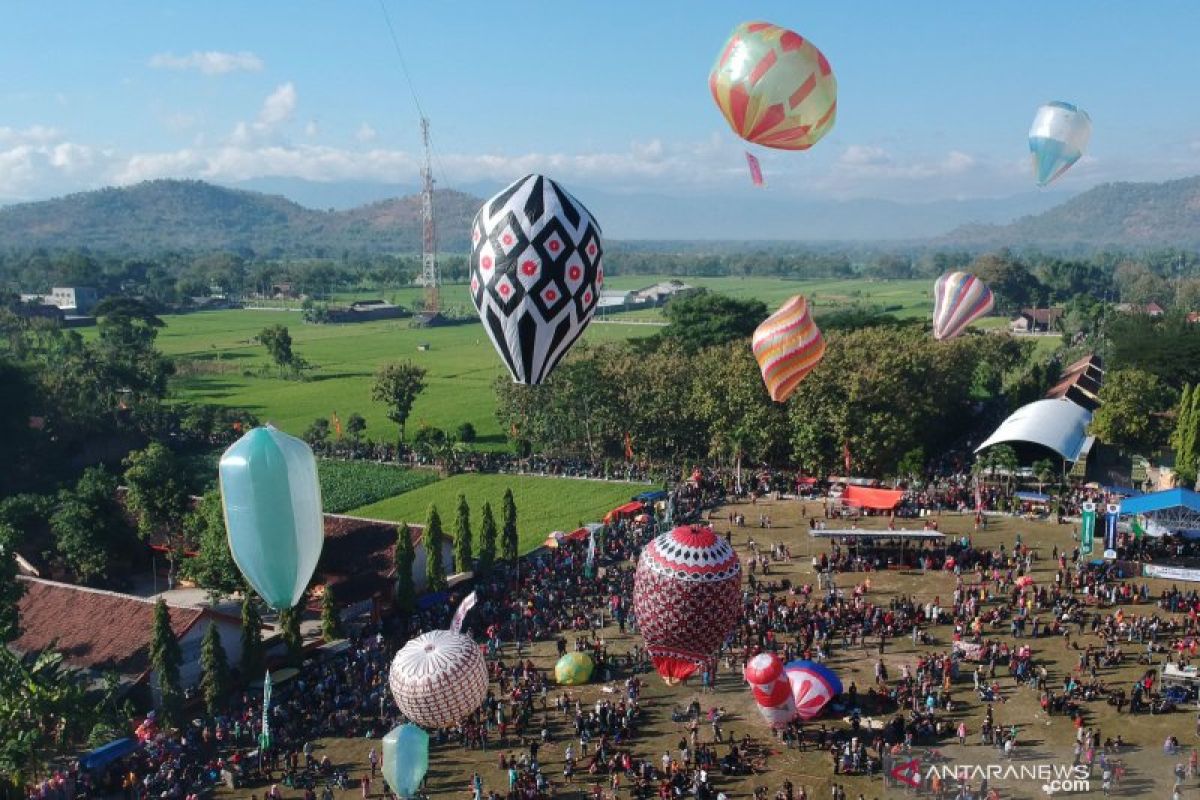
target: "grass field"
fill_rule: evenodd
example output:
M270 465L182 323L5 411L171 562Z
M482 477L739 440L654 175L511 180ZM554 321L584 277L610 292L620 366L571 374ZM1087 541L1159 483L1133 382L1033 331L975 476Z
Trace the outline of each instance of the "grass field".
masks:
M367 418L367 435L376 440L395 440L398 428L386 418L384 406L370 400L373 375L380 363L409 360L428 369L427 388L417 399L408 422L409 435L425 424L451 430L467 420L475 425L482 447L503 445L503 437L494 415L493 380L505 372L481 326L475 324L433 329L411 329L406 320L343 325L306 325L297 312L232 310L167 316L157 344L164 353L181 361L182 373L171 381L177 399L244 407L290 433L301 434L316 417L328 418L335 410L343 422L355 411ZM274 323L289 326L295 352L313 365L306 381L285 380L260 371L270 365L265 349L253 340L258 332ZM642 326L596 325L584 334L590 343L646 335L654 330ZM425 352L417 349L424 342L430 346Z
M374 372L381 363L408 359L428 369L427 389L418 397L407 425L409 435L426 424L452 431L468 420L477 428L480 449L505 448L504 434L494 416L495 405L492 382L505 372L481 326L474 324L432 329L414 329L404 320L342 325L306 325L297 311L232 310L169 316L158 340L160 348L179 362L180 372L171 383L176 399L244 407L292 434L300 434L318 417L328 418L335 411L344 422L355 411L367 418L367 436L378 441L395 440L398 428L386 418L385 407L370 400ZM932 312L931 281L798 281L770 278L685 278L687 283L734 296L761 298L772 310L793 294L802 293L812 300L818 313L856 306L881 307L900 317L922 317ZM305 381L280 380L270 369L265 349L253 340L258 331L275 323L289 326L295 352L313 365ZM661 309L613 314L588 329L584 340L595 343L654 335L656 328L643 323L663 320ZM610 289L630 289L648 286L668 276L615 276L606 281ZM450 305L469 305L465 285L444 287L444 302ZM363 296L383 296L411 305L419 289L359 293ZM1058 337L1037 337L1038 354L1047 353L1058 346ZM981 320L980 327L1003 325L1001 318Z
M648 489L645 484L527 476L463 474L455 476L352 511L352 515L376 519L424 524L430 504L436 504L447 534L452 534L459 493L465 494L471 508L473 530L478 531L484 502L490 502L499 527L503 496L506 489L512 488L517 509L521 552L527 552L542 544L549 533L556 530L570 531L587 522L600 520L606 512Z

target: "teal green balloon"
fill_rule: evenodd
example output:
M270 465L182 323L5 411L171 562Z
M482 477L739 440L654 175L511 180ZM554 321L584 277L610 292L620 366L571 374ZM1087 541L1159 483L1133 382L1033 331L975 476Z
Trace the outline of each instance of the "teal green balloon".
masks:
M324 539L320 491L315 458L307 444L270 426L254 428L232 445L222 456L219 463L219 479L227 533L233 559L251 586L272 607L279 610L294 607L303 596L319 560Z
M395 793L403 799L416 796L425 777L428 767L429 736L424 730L412 723L406 723L391 730L382 739L382 769L385 780Z

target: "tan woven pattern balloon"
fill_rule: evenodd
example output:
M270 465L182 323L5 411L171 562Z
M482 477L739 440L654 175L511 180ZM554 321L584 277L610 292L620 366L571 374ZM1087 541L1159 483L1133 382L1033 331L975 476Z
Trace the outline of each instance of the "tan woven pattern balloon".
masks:
M483 656L475 642L468 636L445 630L435 630L412 639L397 653L390 668L389 685L398 708L411 721L425 728L440 728L454 725L479 708L485 699L488 685L488 674Z

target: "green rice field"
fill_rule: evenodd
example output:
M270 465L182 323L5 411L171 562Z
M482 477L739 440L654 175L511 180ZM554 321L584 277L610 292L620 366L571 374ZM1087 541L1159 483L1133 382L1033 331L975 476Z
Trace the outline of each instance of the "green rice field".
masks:
M481 326L472 324L430 329L411 328L407 320L335 325L303 324L298 310L244 310L167 315L157 343L164 353L176 359L179 372L171 381L175 400L212 403L246 408L290 433L300 434L318 417L330 418L335 411L343 422L356 411L367 419L367 436L377 441L392 441L398 436L398 427L387 419L384 407L370 399L375 370L384 362L410 360L428 369L427 388L416 401L406 429L410 437L424 424L452 431L466 421L475 425L480 449L504 448L504 434L495 418L494 380L506 374ZM737 297L759 298L773 309L793 294L802 293L812 300L819 319L822 312L856 306L879 307L899 317L919 317L932 313L931 281L820 280L800 281L773 278L687 277L684 282ZM253 340L260 330L275 323L289 326L295 352L312 365L304 380L286 380L275 375L264 348ZM663 322L661 309L610 314L588 328L584 340L593 344L653 335L657 329L647 322ZM625 290L649 286L669 276L615 276L606 281L607 288ZM387 298L410 305L418 299L419 289L366 291L354 296ZM444 286L443 295L445 305L469 307L465 286ZM1058 337L1037 337L1038 353L1046 353L1058 346ZM1002 318L981 320L980 327L1004 325ZM342 294L340 302L354 297Z
M517 509L521 553L539 547L553 530L571 531L586 522L599 521L608 511L650 488L644 484L548 477L484 474L460 474L351 511L350 515L390 521L424 524L431 503L437 506L446 534L452 535L459 493L465 494L471 509L472 526L477 549L483 502L490 502L498 528L501 524L502 498L507 487L512 489Z

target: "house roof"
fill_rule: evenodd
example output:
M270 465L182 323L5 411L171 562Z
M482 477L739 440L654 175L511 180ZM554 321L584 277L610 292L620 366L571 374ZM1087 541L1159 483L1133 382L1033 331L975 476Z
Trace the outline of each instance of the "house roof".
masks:
M979 452L994 445L1002 443L1032 443L1052 450L1068 461L1075 462L1091 447L1086 429L1092 418L1091 412L1075 403L1064 399L1043 399L1023 406L1010 415L974 452Z
M1063 309L1059 308L1025 308L1020 311L1019 317L1027 317L1036 323L1049 325L1058 319L1063 313Z
M113 669L125 675L141 675L149 669L148 653L156 601L119 593L82 587L21 576L27 590L18 604L22 635L10 645L19 652L39 652L52 647L62 653L67 663L76 668L99 670ZM168 606L171 626L178 638L209 612L203 609Z
M369 599L379 594L386 596L390 591L395 577L393 562L398 524L394 522L331 514L324 514L325 542L316 572L318 579L333 589L338 603L353 603ZM420 544L423 537L423 526L409 524L413 547Z

